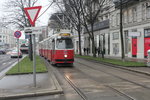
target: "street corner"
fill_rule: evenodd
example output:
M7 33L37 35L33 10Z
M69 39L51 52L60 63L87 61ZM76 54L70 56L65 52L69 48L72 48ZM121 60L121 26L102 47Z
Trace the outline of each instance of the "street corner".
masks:
M19 98L26 97L30 97L46 95L50 95L59 94L63 93L62 89L59 84L55 77L56 76L50 75L47 73L41 73L43 74L39 74L35 75L37 76L36 86L35 88L33 80L33 76L32 74L24 75L18 75L6 76L2 79L0 81L0 100L3 99Z

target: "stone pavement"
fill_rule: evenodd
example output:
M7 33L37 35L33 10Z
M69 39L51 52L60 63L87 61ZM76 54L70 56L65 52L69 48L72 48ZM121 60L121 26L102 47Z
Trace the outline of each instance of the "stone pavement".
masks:
M48 73L44 73L38 74L36 76L37 80L36 83L37 83L36 87L34 87L33 80L33 74L19 75L13 75L5 76L4 73L8 71L7 70L11 69L10 68L3 71L0 77L1 77L0 82L0 100L5 99L17 98L22 97L33 96L37 96L49 94L59 94L63 92L62 89L59 84L52 71L50 67L48 69Z

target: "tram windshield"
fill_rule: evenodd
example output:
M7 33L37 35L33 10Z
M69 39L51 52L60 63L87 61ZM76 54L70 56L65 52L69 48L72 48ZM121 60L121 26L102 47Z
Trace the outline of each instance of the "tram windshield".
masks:
M68 38L69 39L57 39L56 45L57 49L72 49L73 47L72 39Z

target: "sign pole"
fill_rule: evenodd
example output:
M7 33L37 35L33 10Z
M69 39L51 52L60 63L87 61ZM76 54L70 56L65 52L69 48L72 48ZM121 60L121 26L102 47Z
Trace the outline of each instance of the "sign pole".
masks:
M35 7L30 7L24 8L26 14L29 20L31 25L34 27L35 26L35 22L41 9L41 6L37 6ZM32 34L33 46L32 44L33 50L33 77L34 87L36 87L36 55L35 51L36 47L35 46L35 34L34 33Z
M18 72L20 72L19 61L19 38L21 37L22 33L20 31L16 31L15 33L14 31L14 35L17 39L18 49Z
M35 42L35 34L32 35L33 41L33 74L34 80L33 78L34 82L34 87L36 87L36 57L35 48L36 50L35 45L36 45Z
M19 61L19 38L17 38L18 48L18 72L20 72Z

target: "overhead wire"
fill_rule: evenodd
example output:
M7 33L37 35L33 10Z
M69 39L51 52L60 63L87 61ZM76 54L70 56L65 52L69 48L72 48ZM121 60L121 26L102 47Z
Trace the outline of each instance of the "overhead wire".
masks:
M39 16L37 19L41 17L51 6L54 2L54 0L47 8L44 12L40 15Z

